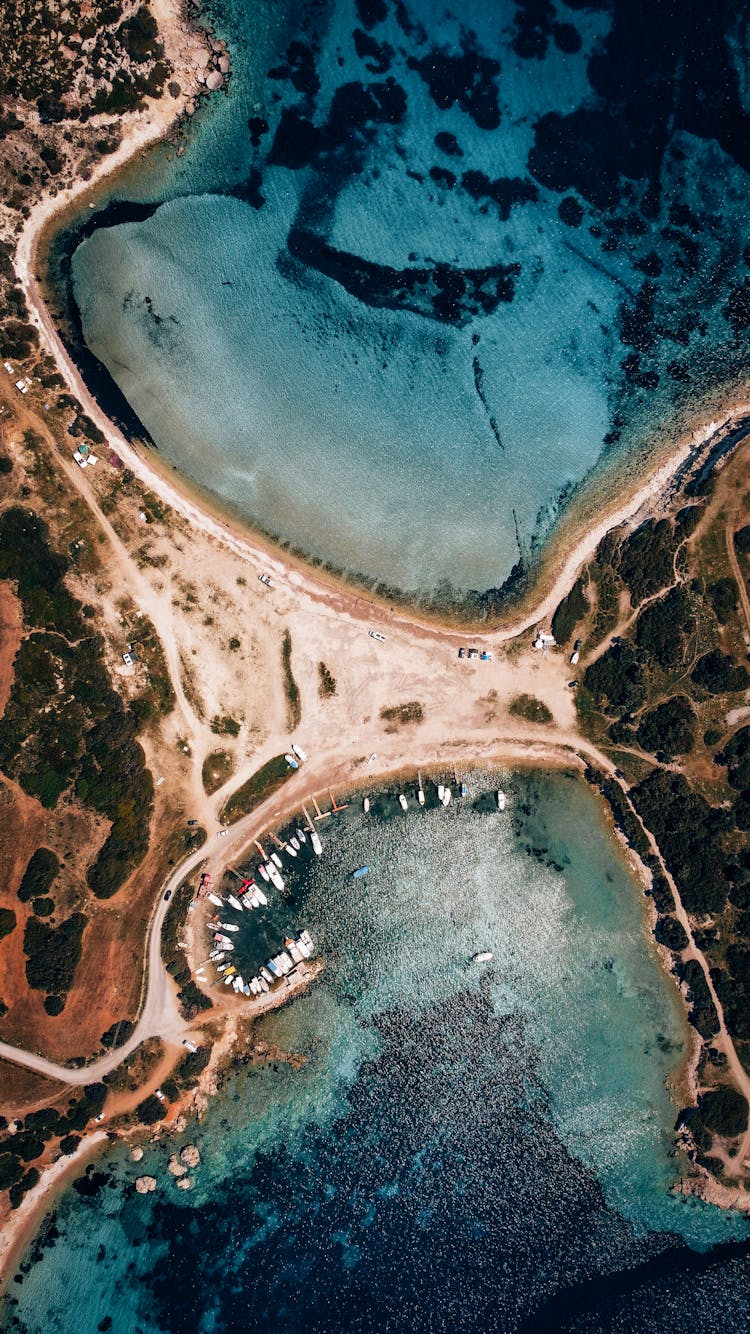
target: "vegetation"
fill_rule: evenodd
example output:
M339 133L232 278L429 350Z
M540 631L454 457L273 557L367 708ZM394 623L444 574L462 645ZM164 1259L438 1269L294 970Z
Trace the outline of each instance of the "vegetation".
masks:
M151 1095L138 1104L136 1111L137 1118L142 1124L149 1125L154 1125L165 1117L168 1109L165 1103L164 1103L154 1095Z
M202 768L202 781L204 789L208 795L211 795L224 785L231 775L234 767L232 756L227 751L217 750L209 754L204 761Z
M727 624L737 612L739 601L739 596L736 581L732 576L723 576L709 585L706 591L718 621L723 625Z
M690 701L686 696L681 695L670 698L644 715L637 732L638 743L643 749L660 757L671 759L674 755L690 753L694 748L696 727L694 710Z
M2 907L0 910L0 940L12 933L16 925L16 917L15 912L11 909Z
M512 699L509 705L510 714L536 724L550 724L553 720L553 716L547 705L533 696L523 693Z
M635 649L627 640L615 644L585 670L583 684L598 708L605 712L621 714L635 710L643 703L646 691L644 675Z
M7 1133L0 1138L0 1190L10 1190L10 1202L13 1208L17 1207L25 1191L39 1179L37 1169L23 1167L40 1158L47 1144L59 1137L61 1152L71 1153L80 1141L76 1132L82 1132L90 1120L102 1111L108 1091L104 1084L85 1085L81 1097L71 1099L65 1112L53 1107L40 1108L27 1113L16 1134Z
M620 549L618 566L620 575L629 590L633 606L672 583L674 579L674 558L676 547L675 534L671 523L666 518L657 521L651 520L641 526L623 543Z
M179 945L189 905L193 897L193 887L185 881L174 894L163 925L161 945L162 956L166 969L174 978L179 988L178 997L182 1014L189 1021L200 1011L212 1009L212 1002L193 980L184 952Z
M293 772L282 754L268 761L229 798L222 811L220 817L221 823L231 823L253 810L282 786L292 776Z
M282 640L282 670L285 695L287 702L287 723L289 731L293 732L300 725L302 714L300 692L292 671L292 643L290 631L286 628Z
M683 775L657 769L632 790L632 797L645 825L654 835L688 912L696 914L721 912L726 904L729 887L724 871L725 859L720 838L730 825L730 817L726 811L710 806L703 796L693 791Z
M424 716L423 705L416 700L396 706L381 708L380 717L384 722L400 725L423 722Z
M565 645L571 640L578 625L583 621L589 610L589 605L586 595L588 580L586 575L582 575L576 581L568 594L559 604L552 618L551 631L558 644Z
M16 581L29 634L18 651L10 698L0 725L0 767L47 808L54 807L62 793L74 787L77 798L110 820L111 829L86 878L95 895L106 899L116 892L147 850L153 787L137 737L138 711L126 706L111 686L103 661L101 637L90 633L81 607L63 583L70 562L50 547L46 525L33 513L14 506L0 515L0 577ZM38 852L30 863L19 892L24 900L45 893L54 854Z
M744 665L738 664L735 659L717 649L713 649L699 659L691 674L692 680L714 695L744 691L750 684L750 675Z
M24 934L24 950L27 956L26 977L30 987L60 996L68 992L73 982L76 968L80 959L82 934L87 920L83 913L78 912L71 915L55 928L32 916L27 921Z
M704 1126L711 1131L723 1137L730 1138L743 1134L747 1128L748 1118L748 1105L746 1099L734 1089L726 1086L722 1086L705 1093L701 1098L699 1104L700 1117Z
M233 717L216 715L212 720L210 726L213 733L217 735L229 735L235 737L239 735L240 729L240 724Z
M318 665L319 679L319 694L321 698L336 696L337 682L324 662L320 661Z

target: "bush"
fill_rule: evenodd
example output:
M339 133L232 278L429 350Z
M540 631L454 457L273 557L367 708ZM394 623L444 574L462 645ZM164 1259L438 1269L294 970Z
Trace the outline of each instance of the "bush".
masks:
M637 732L638 743L644 750L653 754L660 752L670 758L675 755L688 753L693 750L695 742L695 715L689 699L685 696L676 696L667 700L644 715Z
M606 712L630 712L639 707L645 695L643 673L632 645L626 641L614 645L595 662L588 666L583 677L584 684L599 708Z
M737 586L733 577L724 576L708 586L706 592L719 622L723 625L727 624L737 612L739 597Z
M18 891L18 897L23 902L27 902L36 897L46 893L59 871L60 863L55 853L49 849L42 847L35 851L28 863Z
M750 675L744 665L739 664L730 656L723 653L718 649L714 649L702 656L696 664L691 674L691 679L710 693L716 695L744 691L750 684Z
M264 800L280 788L292 776L293 772L282 754L267 762L229 798L220 815L221 822L230 823L251 811Z
M712 1132L723 1137L732 1138L744 1133L747 1128L748 1118L748 1105L746 1099L736 1090L726 1085L705 1093L699 1100L699 1107L703 1124Z
M720 839L729 826L729 816L725 811L711 807L701 795L692 791L684 776L660 770L652 773L632 790L631 795L646 826L652 832L677 886L687 911L696 915L721 912L726 904L729 886L723 871L724 857Z
M589 607L585 592L588 580L586 576L582 574L577 580L566 597L561 601L553 615L551 625L551 632L558 644L564 645L571 639L576 628L588 613Z
M16 916L14 910L7 908L0 908L0 941L15 929L16 923Z
M137 1105L136 1112L139 1120L146 1125L153 1125L166 1116L167 1110L166 1106L154 1095L151 1095Z
M0 1190L6 1190L20 1180L23 1170L19 1159L15 1154L8 1152L2 1152L0 1155Z
M716 763L727 765L727 780L732 787L739 791L750 790L750 727L746 726L738 730L730 739L722 751L715 756Z
M654 928L654 936L658 942L674 952L678 953L685 949L689 943L687 934L679 921L671 916L664 916L659 918Z
M424 720L424 710L422 704L416 700L396 706L381 708L380 717L383 721L400 725L406 725L410 723L418 723Z
M65 997L58 995L48 995L44 1001L44 1008L47 1014L54 1017L62 1013L65 1007Z
M13 1209L18 1208L25 1194L39 1183L40 1176L39 1171L35 1168L29 1168L20 1180L10 1188L9 1195L10 1204Z
M123 1045L131 1035L135 1026L135 1022L128 1019L124 1019L111 1025L100 1038L102 1046L108 1049L112 1049Z
M53 899L46 897L41 897L33 899L32 909L35 916L42 918L46 918L53 915L55 906Z
M60 1139L60 1149L63 1155L68 1156L74 1154L81 1142L80 1137L74 1134L69 1134Z
M319 688L319 694L321 698L330 697L336 695L337 684L335 679L324 662L320 661L318 665L318 669L320 681Z
M636 622L635 639L637 645L665 670L677 667L684 659L686 637L692 634L695 628L691 599L682 585L678 585L661 598L652 603L641 612Z
M293 732L300 724L302 713L300 692L292 671L292 642L289 630L285 629L282 641L282 669L285 693L287 701L287 723L289 731Z
M76 912L62 922L56 928L49 926L33 917L27 921L24 934L24 950L27 956L26 975L30 987L54 993L66 993L72 985L76 968L80 959L82 934L87 920L83 913Z
M734 534L734 541L735 549L738 555L750 555L750 525L747 525Z
M553 720L553 715L545 703L528 694L522 694L512 699L509 705L510 714L536 724L550 724Z
M672 527L668 520L663 519L656 521L649 521L636 530L621 546L618 563L620 576L629 588L631 601L634 606L674 581L674 564L675 542Z

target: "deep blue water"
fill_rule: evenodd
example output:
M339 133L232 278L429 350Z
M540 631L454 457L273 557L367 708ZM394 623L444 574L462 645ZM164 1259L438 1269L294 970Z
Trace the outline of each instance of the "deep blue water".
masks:
M590 4L467 1L457 10L421 0L272 5L261 0L213 0L211 12L232 47L233 82L201 115L182 159L159 152L120 184L119 195L160 205L149 218L96 228L73 256L73 278L85 335L167 458L260 527L345 570L426 599L497 589L530 568L560 515L593 470L613 490L627 473L640 474L664 443L744 378L750 305L748 270L748 7L624 0Z
M255 1035L308 1058L298 1073L284 1064L236 1067L199 1126L147 1152L138 1165L115 1149L66 1196L12 1288L4 1329L67 1334L211 1331L279 1325L292 1331L441 1331L741 1329L748 1323L746 1222L673 1192L681 1171L672 1136L676 1108L664 1086L684 1055L688 1034L676 987L657 967L636 885L604 827L594 795L570 776L501 777L513 798L505 819L484 796L499 780L485 773L470 780L471 794L460 808L398 814L394 797L380 797L370 818L356 806L323 827L324 857L289 870L290 902L272 897L267 914L242 915L237 955L247 976L290 926L308 926L325 960L325 972L308 993L263 1022ZM191 1192L182 1195L165 1169L169 1153L191 1140L203 1154ZM133 1180L145 1170L158 1177L158 1194L138 1197ZM494 951L490 966L469 962L478 948ZM354 883L350 870L367 861L370 875Z

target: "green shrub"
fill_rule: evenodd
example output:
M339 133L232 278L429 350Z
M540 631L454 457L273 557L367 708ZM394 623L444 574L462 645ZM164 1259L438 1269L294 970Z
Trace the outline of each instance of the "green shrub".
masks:
M166 1116L167 1108L155 1095L151 1095L137 1105L136 1112L139 1120L146 1125L153 1125Z
M739 599L738 589L734 577L725 576L708 585L706 592L719 622L723 625L727 624L737 612Z
M281 787L292 776L293 772L282 754L267 762L231 796L221 812L220 819L222 823L231 823L252 810Z
M5 1190L12 1186L19 1181L23 1173L23 1169L20 1161L17 1155L9 1152L2 1152L0 1155L0 1190Z
M643 673L632 645L626 641L614 645L596 661L587 667L583 679L585 687L590 693L596 705L605 712L630 712L639 707L645 695L645 687Z
M687 934L679 921L673 917L669 915L659 917L654 928L654 936L658 942L676 953L683 951L689 943Z
M35 897L44 895L58 874L60 863L55 853L49 849L42 847L35 851L28 863L18 890L18 897L23 902L27 902Z
M691 674L692 680L714 695L744 691L750 684L750 675L744 665L738 664L734 658L723 653L717 648L703 655L696 664Z
M652 773L631 791L631 796L642 819L655 838L668 867L676 883L687 911L696 915L721 912L725 906L729 887L723 869L724 857L720 839L729 827L729 817L726 811L712 807L700 794L693 792L684 776L661 770Z
M289 731L293 732L300 724L302 714L300 693L292 669L292 643L290 631L285 629L282 641L282 669L285 694L287 702L287 723Z
M695 714L689 699L685 696L676 696L665 701L644 715L637 732L638 743L644 750L653 754L662 753L669 758L677 755L691 752L695 744Z
M558 644L565 645L572 637L576 628L584 619L588 613L589 607L585 592L588 581L587 575L582 575L576 581L567 596L561 601L553 615L551 625L551 632Z
M319 694L321 698L335 696L337 688L337 682L324 662L320 661L318 664L318 671L320 680L319 687Z
M58 995L48 995L44 1001L44 1008L47 1014L54 1017L62 1013L65 1007L65 997Z
M402 725L421 722L424 717L423 705L416 700L396 706L382 708L379 715L383 721L396 723Z
M638 617L635 628L635 640L638 646L663 668L668 670L681 664L684 659L686 638L696 629L690 596L682 585L678 585L644 609Z
M35 1168L29 1168L18 1182L12 1186L9 1191L9 1200L12 1208L15 1209L19 1207L25 1194L39 1183L40 1176L39 1171Z
M15 929L16 923L16 916L14 910L7 908L0 908L0 941Z
M66 993L72 985L76 968L80 959L82 934L87 920L83 913L77 911L54 928L32 917L27 920L24 935L24 950L27 956L26 975L30 987L54 993Z
M509 705L510 714L536 724L550 724L553 720L553 715L545 703L528 694L522 694L512 699Z
M747 1129L748 1117L748 1105L746 1099L736 1090L726 1085L705 1093L700 1099L699 1106L703 1123L712 1132L726 1138L732 1138L741 1134Z
M676 547L672 525L667 519L648 521L635 531L620 547L618 564L620 576L629 589L633 606L637 605L645 598L657 592L674 581L674 555Z

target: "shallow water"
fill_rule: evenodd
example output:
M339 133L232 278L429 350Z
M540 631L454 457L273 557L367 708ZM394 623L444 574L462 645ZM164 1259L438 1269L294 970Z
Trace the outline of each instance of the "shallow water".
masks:
M560 9L468 0L456 14L428 2L288 4L217 0L211 11L232 48L233 82L200 117L182 160L159 153L122 183L120 194L164 204L148 219L95 230L73 256L74 287L88 344L106 366L167 458L258 526L351 573L442 601L503 585L519 559L528 568L577 485L605 458L612 474L648 465L649 450L745 373L747 354L748 33L740 12L729 6L723 20L693 0L680 7L678 43L669 14L631 1Z
M497 815L489 794L498 777L472 776L469 798L447 810L398 812L393 794L380 796L369 818L354 803L344 815L321 825L325 855L317 862L305 854L288 871L291 899L273 897L266 913L242 914L236 956L247 977L290 928L308 926L327 966L310 992L262 1022L256 1035L308 1058L299 1073L285 1065L235 1068L200 1127L189 1126L183 1140L198 1142L202 1155L192 1192L182 1196L165 1170L174 1143L151 1148L137 1166L116 1150L89 1177L89 1196L70 1190L59 1205L47 1246L34 1248L5 1325L30 1331L216 1331L274 1320L293 1330L376 1330L665 1329L742 1327L748 1318L746 1246L705 1251L748 1235L744 1221L670 1192L680 1171L671 1140L676 1111L664 1086L683 1058L688 1032L674 984L659 969L644 921L642 898L604 824L595 797L579 780L559 775L501 776L512 797L508 813ZM157 1197L136 1196L133 1179L147 1170L159 1177ZM495 953L491 965L474 965L469 957L482 948ZM369 863L369 876L353 882L351 870Z

